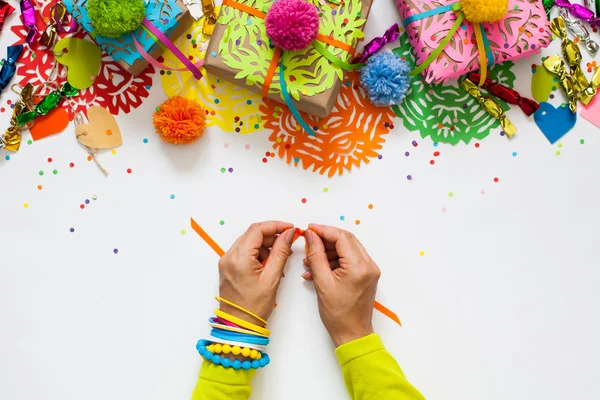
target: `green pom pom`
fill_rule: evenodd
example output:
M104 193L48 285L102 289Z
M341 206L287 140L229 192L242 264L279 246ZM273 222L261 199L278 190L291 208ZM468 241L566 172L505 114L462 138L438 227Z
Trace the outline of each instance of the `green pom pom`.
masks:
M116 38L133 31L141 25L146 13L146 9L144 4L144 0L87 0L87 6L88 16L98 34L108 37Z

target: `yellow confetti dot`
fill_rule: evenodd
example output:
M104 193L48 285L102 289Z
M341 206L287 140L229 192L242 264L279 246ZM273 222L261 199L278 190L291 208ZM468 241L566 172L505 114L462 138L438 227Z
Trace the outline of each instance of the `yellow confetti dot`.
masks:
M562 148L563 144L562 146L562 143L558 143L557 147L560 148Z
M112 152L113 155L116 155L117 152L116 149L113 149Z
M557 150L556 153L557 156L561 154L561 152Z
M29 204L28 203L24 203L24 208L28 208L29 206Z
M424 251L420 251L420 256L424 256L425 254L425 252Z
M182 229L181 232L182 235L185 235L186 234L186 230L184 229Z

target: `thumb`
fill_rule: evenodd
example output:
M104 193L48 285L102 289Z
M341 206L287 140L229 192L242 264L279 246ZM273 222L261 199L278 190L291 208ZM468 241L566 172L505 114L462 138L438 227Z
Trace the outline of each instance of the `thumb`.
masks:
M312 230L310 229L305 231L305 236L307 244L307 260L315 282L323 281L324 280L331 276L331 268L326 254L324 245L320 237Z
M295 229L287 229L285 232L278 236L273 245L265 265L264 273L268 274L277 278L277 279L281 279L287 260L293 253L291 249L295 232Z

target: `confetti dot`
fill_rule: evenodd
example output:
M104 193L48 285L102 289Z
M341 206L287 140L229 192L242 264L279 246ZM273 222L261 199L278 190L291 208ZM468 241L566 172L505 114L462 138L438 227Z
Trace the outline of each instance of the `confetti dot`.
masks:
M374 205L373 207L373 204L369 204L368 207L369 209L373 209Z
M329 191L327 187L325 187L324 189L323 187L323 192L326 193Z
M437 157L441 154L440 153L439 151L435 151L433 154L434 157Z
M417 141L413 140L412 143L413 146L415 147L419 146L418 145Z
M435 163L435 161L434 160L430 160L430 165L434 165Z
M225 221L224 220L220 220L219 224L222 225L226 224L225 223Z
M114 148L112 151L113 156L114 155L118 154L117 153L117 152Z
M411 175L407 175L407 180L410 180L408 181L412 180L412 176Z
M97 200L98 196L98 195L94 193L93 195L92 193L92 200L95 200L93 201Z
M303 204L306 204L307 203L307 199L305 198L304 198L301 200Z
M175 199L175 195L173 194L171 194L170 197L170 199Z
M380 160L384 157L382 155L378 155L378 159Z
M24 208L29 208L29 204L28 203L24 203Z
M341 215L343 216L340 216L340 220L343 221L345 220L345 216Z
M216 55L216 52L212 51L214 52L211 52L211 56L214 57L216 57L217 53ZM249 19L249 25L251 23Z
M442 207L441 210L441 211L445 213L447 211L446 207Z
M499 182L499 178L495 177L494 180L495 183Z
M480 192L482 195L486 194L486 191L483 189L482 188Z
M10 156L8 155L6 155L5 158L6 161L9 161L10 160Z
M449 192L448 195L449 197L453 197L454 195L454 193L453 192Z
M118 254L119 251L116 247L113 251L114 254Z
M558 150L557 149L556 154L557 156L561 154L562 153Z
M37 173L41 176L45 175L43 174L45 173L41 170Z
M54 175L57 175L58 174L58 170L54 169L53 172Z
M512 151L512 156L515 157L516 157L518 153L515 151L513 153Z
M228 172L231 173L233 172L233 168L229 167L231 168L228 168Z
M43 188L43 186L42 185L38 185L37 188L37 189L41 191Z
M266 158L264 158L262 159L263 163L267 163L268 159Z
M477 149L478 147L479 149L480 145L479 143L475 143L474 145Z
M246 150L248 150L252 147L248 144L246 144L245 147Z
M72 233L76 230L75 229L71 227L69 231Z
M33 141L32 143L32 140L29 140L27 141L28 145L32 145Z
M130 168L128 168L127 171L128 174L131 174L132 173L132 169Z
M225 173L226 172L226 168L223 167L219 170L223 173Z
M92 156L88 156L87 159L90 163L91 162L93 158Z
M406 158L407 157L411 154L407 151L405 153Z
M183 229L179 232L183 235L187 234L186 233L186 230L184 229Z
M420 251L419 255L420 253L420 256L424 256L425 254L425 252L424 251Z
M80 209L83 209L81 210L85 209L85 205L83 204L81 204L80 207Z
M562 146L562 143L558 143L557 147L560 148L562 148L563 144Z
M148 143L148 139L146 138L144 138L143 141L143 143L147 144Z
M438 142L434 142L433 145L434 147L438 147ZM456 122L458 122L457 118L455 121Z
M74 168L75 164L71 162L69 165L70 168Z
M360 225L361 221L360 220L356 220L355 223L356 225Z
M581 139L580 141L580 145L581 143L582 145L585 143L584 139Z
M225 143L224 146L225 148L229 148L229 144L227 143Z
M48 158L47 161L49 163L50 163L54 160L52 158Z
M107 129L106 132L107 135L110 136L111 136L113 132L112 131L111 129Z
M89 199L86 199L85 202L86 205L89 205L90 201Z

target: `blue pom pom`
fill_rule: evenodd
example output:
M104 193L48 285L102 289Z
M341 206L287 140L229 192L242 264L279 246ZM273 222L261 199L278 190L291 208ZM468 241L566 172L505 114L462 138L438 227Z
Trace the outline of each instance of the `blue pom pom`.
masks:
M238 370L240 369L242 365L241 361L237 360L234 360L232 363L232 367L234 370Z
M408 76L410 69L406 62L399 56L393 53L387 52L380 52L369 58L366 64L361 70L360 78L361 84L367 92L369 99L374 106L387 107L400 104L405 98L412 79Z

